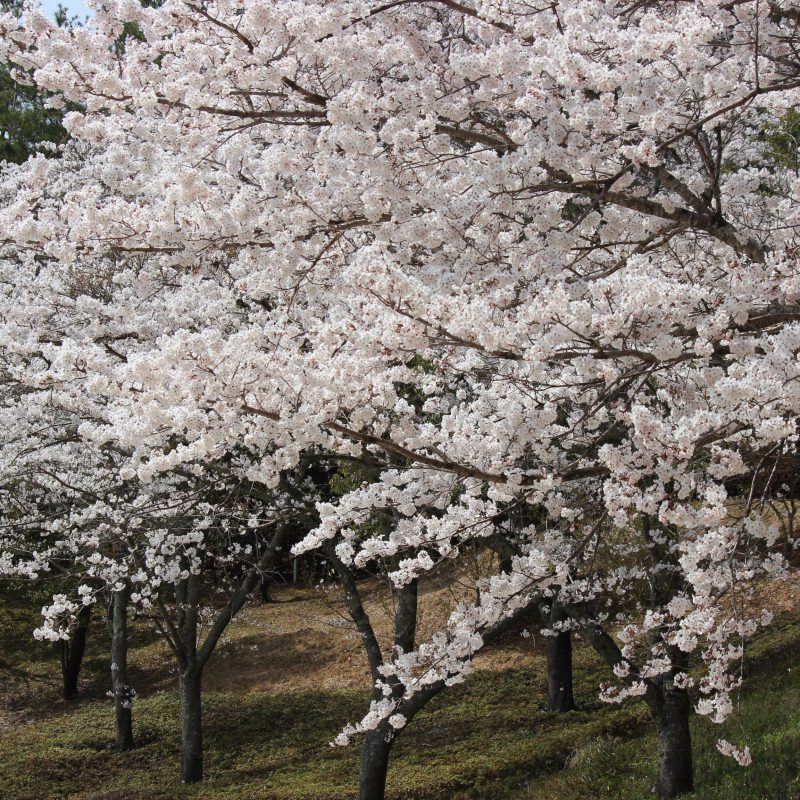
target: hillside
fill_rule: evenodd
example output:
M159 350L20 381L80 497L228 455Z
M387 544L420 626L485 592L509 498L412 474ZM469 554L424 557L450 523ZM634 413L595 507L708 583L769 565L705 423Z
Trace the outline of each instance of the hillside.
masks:
M57 663L49 647L32 641L26 633L35 616L6 602L2 615L4 647L3 679L0 745L0 796L6 800L167 800L171 798L278 800L344 800L354 795L359 748L331 748L328 743L345 723L360 718L365 707L368 676L358 637L335 603L312 591L285 586L275 592L276 603L248 606L231 628L209 667L204 698L207 781L187 788L179 783L178 705L171 656L142 624L135 625L131 674L141 695L134 708L137 749L121 756L112 751L113 711L106 699L106 635L99 618L94 621L79 702L73 705L58 699ZM596 687L608 675L589 649L580 645L576 655L576 694L581 710L558 716L542 711L546 677L535 637L523 638L516 632L484 655L465 686L441 695L404 733L395 749L389 777L389 799L490 798L494 800L583 800L590 798L633 800L650 797L655 773L655 744L642 703L611 707L598 703ZM722 729L695 719L696 800L790 800L800 797L797 755L800 744L800 688L796 655L800 646L800 618L787 610L747 652L747 681L739 699L739 712ZM755 762L746 770L715 753L718 736L749 743ZM446 603L434 587L425 594L425 617L432 626ZM376 585L371 596L371 614L379 619L383 594Z

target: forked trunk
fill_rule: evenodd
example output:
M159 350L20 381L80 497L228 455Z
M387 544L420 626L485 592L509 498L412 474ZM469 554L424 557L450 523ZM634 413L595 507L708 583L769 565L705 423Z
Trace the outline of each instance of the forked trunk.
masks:
M660 800L669 800L693 789L693 763L689 719L691 712L691 702L686 691L665 683L673 678L669 676L660 680L645 679L647 689L645 697L655 723L658 739L658 774L657 795ZM625 659L610 635L598 625L591 629L591 643L609 665L614 666ZM672 651L671 656L675 671L685 672L687 667L685 655Z

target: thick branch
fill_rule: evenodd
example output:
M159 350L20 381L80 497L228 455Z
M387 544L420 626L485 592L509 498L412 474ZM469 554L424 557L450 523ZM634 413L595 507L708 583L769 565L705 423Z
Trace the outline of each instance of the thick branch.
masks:
M198 652L197 659L198 664L202 668L210 657L224 631L244 604L247 598L256 586L263 572L272 568L285 543L288 533L288 526L284 524L278 524L272 538L258 562L246 574L239 587L222 609L218 612L201 648Z
M382 677L379 670L384 662L383 655L368 614L364 608L353 571L340 560L332 544L326 549L345 592L345 600L351 617L362 638L367 655L373 681L379 681Z

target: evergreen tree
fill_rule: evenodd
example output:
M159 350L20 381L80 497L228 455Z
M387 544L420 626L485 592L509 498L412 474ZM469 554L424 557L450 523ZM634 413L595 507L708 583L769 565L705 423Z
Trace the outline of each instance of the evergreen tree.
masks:
M46 102L49 95L37 87L27 84L21 79L24 73L12 64L0 64L0 161L10 161L18 163L24 161L38 150L42 142L62 143L68 138L62 123L64 110L47 107ZM79 23L77 16L68 17L66 8L59 5L55 18L59 25L71 27ZM0 0L0 10L18 15L22 13L22 0Z

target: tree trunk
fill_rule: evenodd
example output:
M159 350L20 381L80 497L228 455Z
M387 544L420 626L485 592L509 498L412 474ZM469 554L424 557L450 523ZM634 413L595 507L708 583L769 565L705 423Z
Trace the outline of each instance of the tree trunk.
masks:
M203 777L202 707L201 700L201 673L199 669L188 668L180 672L180 684L179 688L181 708L181 774L183 783L192 783L201 781Z
M203 777L202 709L201 694L202 672L223 633L258 584L259 575L272 568L286 540L290 527L280 523L256 566L250 569L228 601L215 615L202 646L198 647L198 615L201 587L201 575L193 574L175 584L176 625L171 628L170 641L177 657L179 672L179 690L181 706L181 763L182 783L200 782Z
M260 600L262 604L267 604L273 601L270 594L272 583L271 577L262 574L259 581L259 588Z
M673 666L673 674L662 680L644 679L647 689L645 697L655 723L658 739L658 753L659 773L657 791L659 800L669 800L683 793L691 791L693 787L693 767L689 719L691 712L691 704L687 691L665 685L665 681L671 682L676 671L686 672L686 654L678 653L675 647L670 654ZM591 641L593 646L609 665L613 666L625 660L619 648L611 637L598 624L591 629Z
M116 723L116 736L115 749L120 753L133 748L132 712L131 706L135 695L129 684L127 665L128 643L127 620L129 590L127 587L113 593L110 605L111 649L111 673Z
M561 631L555 636L546 636L546 649L548 688L548 704L550 712L565 712L575 709L573 690L572 657L571 631Z
M657 790L659 800L670 800L693 789L693 771L691 737L689 723L691 704L686 690L662 689L661 701L654 714L658 738L658 767L659 771Z
M548 711L553 712L566 712L575 709L573 689L572 654L571 630L558 630L558 624L568 620L569 616L561 604L554 598L551 602L543 602L539 607L545 627L555 630L555 635L545 636L545 646L548 687Z
M395 646L407 653L413 650L415 645L416 629L418 614L418 580L415 578L400 588L395 590L396 603L395 614Z
M653 681L653 695L649 703L655 722L658 739L658 759L659 769L657 789L658 800L669 800L693 789L693 764L689 718L692 710L690 700L686 690L673 687L674 674L688 671L688 655L674 646L666 646L659 633L653 633L653 644L664 646L672 666L670 674ZM642 535L651 554L654 565L659 565L651 580L650 607L656 609L665 607L674 597L687 588L683 573L674 552L670 551L669 534L666 541L654 535L652 518L644 513L640 518Z
M63 691L63 697L68 700L74 700L78 694L78 679L85 651L88 627L91 615L91 605L85 605L79 609L77 617L77 626L69 640L60 640L59 645Z
M359 789L358 800L384 800L390 753L393 742L393 738L386 741L390 734L390 728L385 721L378 728L367 733L362 746L360 764Z

